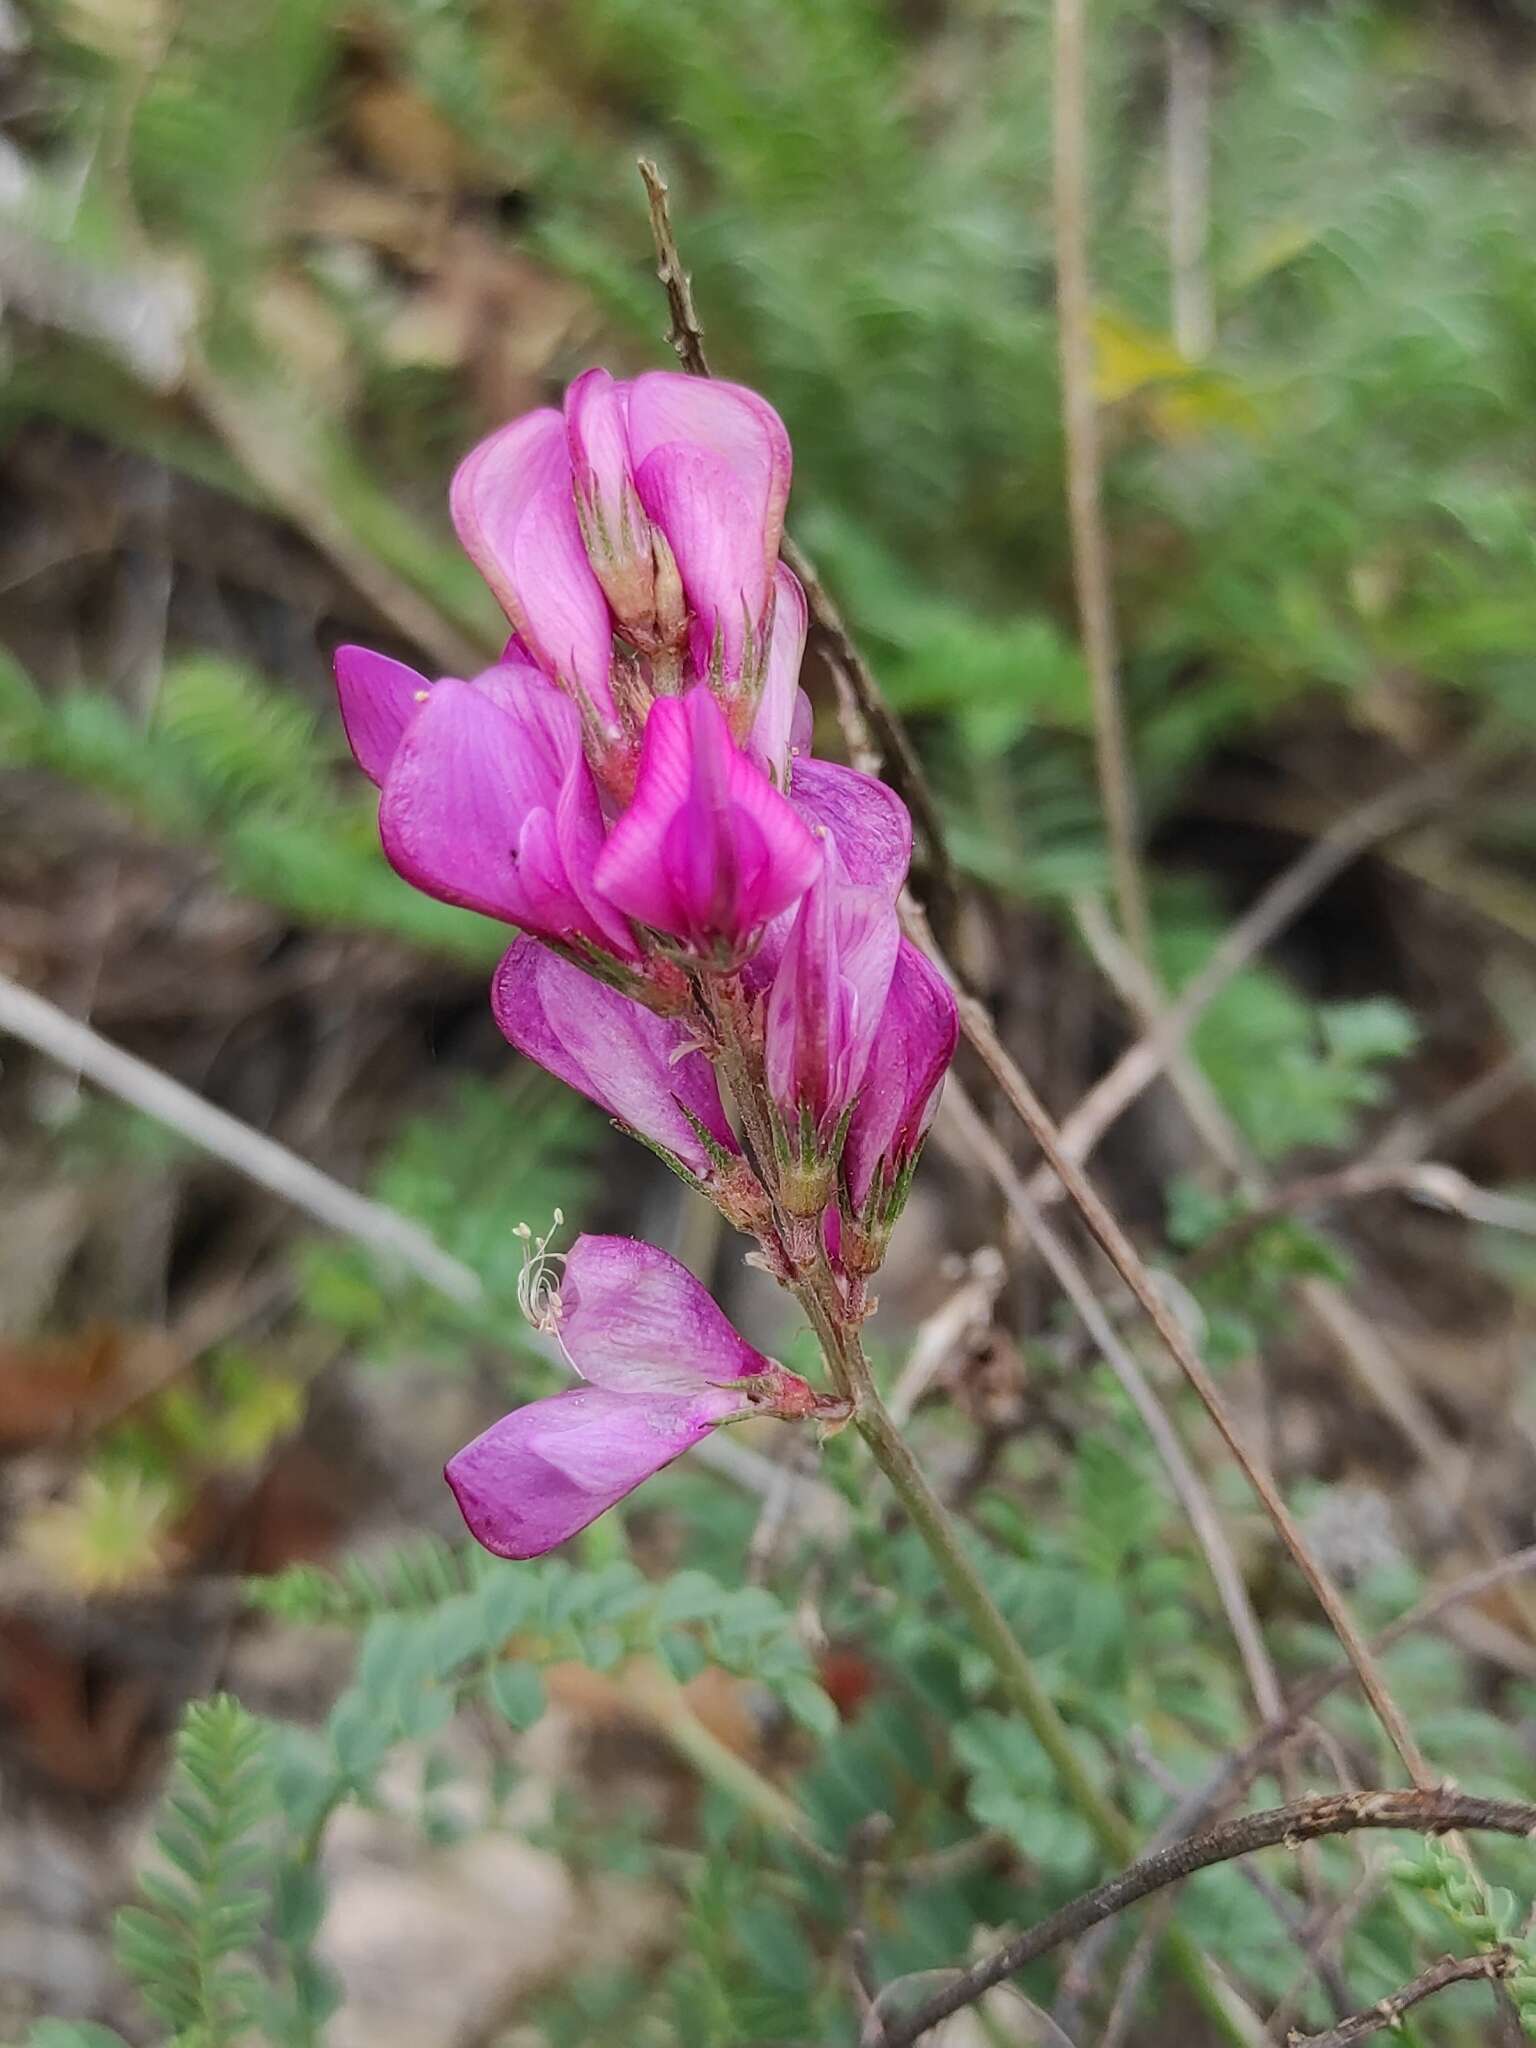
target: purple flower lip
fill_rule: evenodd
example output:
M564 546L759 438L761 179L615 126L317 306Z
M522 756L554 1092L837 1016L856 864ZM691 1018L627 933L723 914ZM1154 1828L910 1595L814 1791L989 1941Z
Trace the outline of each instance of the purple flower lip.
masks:
M844 1191L852 1213L859 1215L896 1193L908 1176L936 1112L943 1080L958 1043L959 1019L954 997L947 982L918 949L903 937L860 1092L850 1118L841 1160Z
M595 783L582 752L580 718L571 700L523 665L500 665L473 682L448 679L433 687L399 738L384 775L379 828L387 857L400 874L423 892L554 939L589 945L621 960L638 960L638 948L623 916L598 894L591 879L603 841L603 821Z
M502 1032L515 1048L590 1099L705 1185L717 1181L723 1155L738 1159L740 1148L724 1112L712 1067L678 1019L659 1017L633 999L594 980L574 964L531 939L519 939L503 958L493 983L492 1006Z
M570 1538L722 1423L756 1412L780 1412L764 1402L775 1390L790 1409L811 1389L742 1340L699 1282L670 1254L636 1240L588 1235L577 1239L546 1313L568 1361L586 1384L518 1408L450 1459L445 1475L475 1540L501 1557L537 1557Z

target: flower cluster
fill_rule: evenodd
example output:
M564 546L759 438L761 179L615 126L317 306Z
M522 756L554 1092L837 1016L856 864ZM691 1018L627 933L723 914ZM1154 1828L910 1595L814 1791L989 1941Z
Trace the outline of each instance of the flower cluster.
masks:
M778 556L791 469L789 441L773 408L743 387L655 372L622 383L594 368L569 388L563 409L533 412L488 437L460 465L450 494L456 529L514 628L499 662L475 678L430 680L395 660L349 645L335 656L342 714L356 761L380 788L380 835L391 865L421 891L520 928L493 981L493 1010L510 1044L600 1105L760 1242L765 1263L789 1286L814 1286L836 1319L859 1321L956 1044L956 1009L946 983L900 933L896 907L911 855L911 823L898 797L876 779L811 755L811 709L798 684L807 626L805 594ZM503 1555L534 1556L573 1533L715 1426L752 1413L829 1420L847 1408L747 1347L694 1279L653 1246L583 1236L553 1285L542 1248L535 1311L585 1385L512 1413L452 1461L448 1477L476 1537Z

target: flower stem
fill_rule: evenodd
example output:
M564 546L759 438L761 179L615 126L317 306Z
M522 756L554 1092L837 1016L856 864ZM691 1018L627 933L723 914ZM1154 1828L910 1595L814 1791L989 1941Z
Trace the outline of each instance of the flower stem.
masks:
M991 1661L1000 1684L1046 1754L1062 1786L1111 1859L1122 1862L1135 1853L1136 1835L1130 1823L1092 1778L1032 1661L1005 1619L964 1546L954 1520L928 1482L877 1389L856 1330L833 1329L838 1358L827 1357L835 1381L849 1383L856 1403L855 1423L928 1550L944 1582ZM1183 1930L1173 1925L1162 1938L1171 1962L1229 2040L1249 2046L1265 2038L1252 2013L1213 1973L1208 1960ZM828 1344L822 1318L815 1316L818 1332Z

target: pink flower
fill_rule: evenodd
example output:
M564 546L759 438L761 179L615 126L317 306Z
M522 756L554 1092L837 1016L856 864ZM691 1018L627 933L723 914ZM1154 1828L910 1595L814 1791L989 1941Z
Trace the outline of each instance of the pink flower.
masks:
M815 829L834 835L849 879L858 885L878 889L894 904L906 880L912 852L912 822L904 804L895 791L875 777L837 763L818 760L807 755L795 761L790 796L795 809Z
M587 1384L514 1410L450 1460L445 1474L473 1536L488 1549L509 1559L537 1557L572 1536L715 1428L753 1412L813 1414L816 1401L809 1386L746 1344L687 1268L656 1247L620 1237L582 1236L570 1252L548 1318L570 1363Z
M612 625L605 595L589 561L578 521L565 423L560 413L546 409L525 415L487 437L461 462L450 487L450 506L460 541L490 586L537 664L577 700L594 735L610 742L621 734L611 683Z
M771 405L743 387L658 371L621 383L596 368L577 379L566 395L564 417L547 408L521 417L482 441L459 466L449 495L458 534L541 668L577 698L598 747L628 742L653 688L675 688L686 640L696 678L710 680L727 700L743 696L749 712L767 660L774 573L791 473L789 438ZM657 668L640 671L631 655L615 661L614 628Z
M519 939L504 957L493 982L492 1003L497 1022L510 1043L707 1184L717 1181L721 1152L737 1158L740 1149L723 1110L712 1067L677 1020L659 1017L629 997L595 981L574 964L530 939Z
M636 379L628 392L627 436L636 490L651 519L666 537L693 615L690 636L695 675L722 680L728 695L743 678L754 682L766 656L766 617L793 462L788 437L776 412L760 396L738 385L654 371Z
M811 831L757 765L732 742L724 717L706 689L698 686L682 699L658 699L648 718L634 799L613 828L596 866L596 886L607 902L645 926L674 937L714 964L735 964L748 951L761 927L800 899L821 866L821 850Z
M765 1073L790 1142L805 1167L812 1167L832 1150L839 1124L857 1097L886 1002L897 955L899 928L894 908L884 891L850 882L835 837L827 835L823 871L801 902L768 993L765 1022Z
M903 1203L915 1162L938 1105L940 1090L958 1040L958 1012L950 986L919 950L903 938L870 1057L849 1125L840 1166L850 1212L888 1226Z
M426 678L406 664L350 643L337 648L333 661L342 718L348 741L359 767L377 785L382 785L403 733L424 702L431 686Z
M580 717L570 700L524 664L504 663L471 682L448 679L435 684L398 739L384 774L379 828L387 857L398 873L426 894L514 924L549 939L587 944L628 961L638 959L638 948L622 916L594 888L593 875L604 837L596 786L582 752ZM383 760L382 715L367 729L365 744L376 763Z

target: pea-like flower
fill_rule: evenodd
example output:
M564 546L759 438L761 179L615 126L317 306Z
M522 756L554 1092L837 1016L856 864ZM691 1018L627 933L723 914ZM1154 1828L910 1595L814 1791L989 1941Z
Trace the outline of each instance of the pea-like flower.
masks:
M821 846L809 827L754 760L734 743L724 716L706 688L697 686L682 699L659 699L650 711L633 799L616 822L597 862L596 886L606 901L638 923L681 942L709 966L733 967L749 953L764 925L799 901L821 868Z
M957 1045L959 1024L956 1001L947 982L919 950L903 938L858 1096L850 1117L841 1158L841 1178L849 1214L861 1220L878 1248L905 1199L919 1152L938 1105L943 1080Z
M492 1002L497 1022L511 1045L585 1096L703 1185L714 1189L745 1168L737 1139L724 1112L713 1069L679 1020L657 1015L630 997L597 982L572 963L532 940L519 939L503 958L493 983Z
M789 438L771 405L743 387L657 371L623 383L594 368L569 387L563 415L549 408L530 413L491 434L466 457L452 481L451 505L458 534L536 661L580 705L596 755L632 745L654 693L707 679L731 708L737 738L746 738L763 682L775 609L774 575L791 473ZM615 632L631 651L615 657Z
M345 647L335 661L344 720L359 763L381 785L380 832L386 855L401 876L428 895L626 962L638 961L640 951L622 913L597 892L593 875L605 834L596 784L583 753L580 717L573 703L524 660L504 661L470 682L449 677L429 686L401 663Z
M578 1237L557 1287L537 1291L536 1311L585 1385L528 1404L503 1418L450 1460L445 1473L471 1532L488 1550L508 1558L535 1558L572 1536L720 1425L756 1414L812 1418L828 1407L804 1381L746 1343L688 1269L657 1247L621 1237Z
M826 834L822 872L800 904L777 967L766 1003L764 1061L767 1085L779 1115L791 1164L784 1174L785 1203L798 1213L816 1213L826 1202L844 1122L855 1104L887 999L900 937L895 909L883 890L851 881L834 835Z

